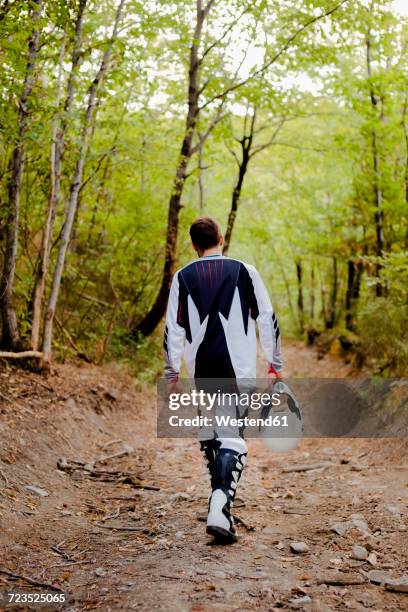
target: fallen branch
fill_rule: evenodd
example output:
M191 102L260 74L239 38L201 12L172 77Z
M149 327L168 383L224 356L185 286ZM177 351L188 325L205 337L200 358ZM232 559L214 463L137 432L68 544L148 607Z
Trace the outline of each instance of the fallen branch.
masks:
M96 459L93 463L95 465L98 463L102 463L109 460L122 457L130 454L134 452L134 449L130 447L126 447L125 449L109 455L103 455Z
M94 463L86 463L82 461L74 460L70 460L62 456L58 461L57 464L58 469L70 473L77 471L82 471L101 482L113 482L131 484L133 488L137 488L158 491L161 489L155 486L142 483L140 477L135 474L119 470L97 470L93 468Z
M131 501L135 502L139 500L140 500L140 496L135 496L137 497L131 496L109 496L105 498L104 497L104 501L108 500L112 500Z
M94 562L93 559L88 559L90 560L81 560L70 562L68 561L57 564L52 565L51 567L64 567L76 565L85 564L89 564Z
M252 576L235 574L235 576L233 577L243 580L259 580L264 579L264 576Z
M285 473L299 472L303 472L320 469L328 468L331 464L328 462L323 462L321 463L310 464L308 465L304 464L300 464L287 467L282 469L282 472Z
M3 568L0 568L0 573L5 575L9 577L14 580L23 580L31 585L49 589L57 591L62 593L65 591L54 584L41 581L35 579L21 574L15 573Z
M82 469L86 465L85 462L78 460L69 460L64 457L62 457L58 459L57 464L57 468L62 471L70 472L78 469Z
M197 580L191 577L185 576L174 576L170 575L160 574L159 577L161 578L173 580L182 581L189 581L195 583L197 583Z
M234 519L236 523L241 525L248 531L254 531L255 529L256 528L252 525L247 524L243 519L237 516L234 516Z
M186 578L183 576L176 576L160 574L161 579L162 578L174 580L180 580Z
M107 476L118 477L127 476L131 474L129 474L120 470L113 470L93 469L90 465L86 464L83 468L83 470L90 474L90 475L98 478L100 477Z
M104 522L110 519L113 519L118 518L121 512L121 509L119 505L118 507L114 513L108 514L104 516L101 520Z
M97 522L93 524L98 527L110 530L122 531L137 532L145 531L146 528L140 527L115 526L105 525L98 522Z
M68 561L72 561L73 560L72 557L58 546L53 546L52 545L51 550L61 556Z
M360 574L348 575L331 576L323 578L317 580L318 585L324 584L332 586L360 585L365 583L366 581Z
M38 351L28 350L29 351L14 352L4 351L0 351L0 358L11 359L24 359L35 358L40 359L43 357L43 353Z
M112 440L111 440L106 443L98 445L101 448L106 448L112 445L123 441L120 439L114 439Z

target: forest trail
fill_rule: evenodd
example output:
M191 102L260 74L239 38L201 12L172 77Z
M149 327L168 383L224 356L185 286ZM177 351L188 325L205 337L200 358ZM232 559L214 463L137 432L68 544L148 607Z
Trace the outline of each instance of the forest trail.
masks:
M12 369L0 370L0 508L2 557L0 568L59 586L71 597L67 610L175 610L179 611L300 609L318 611L345 610L407 610L408 594L391 592L367 579L368 572L379 569L393 578L401 577L408 566L406 521L408 502L406 442L394 440L305 440L290 454L273 454L258 440L249 442L249 466L243 475L235 511L251 530L239 525L240 541L229 548L211 544L203 523L209 482L196 442L155 438L155 396L151 390L141 390L130 377L111 367L60 365L48 379ZM329 356L319 361L313 351L294 341L284 344L287 375L347 376L350 367ZM354 544L365 545L371 552L368 562L350 558ZM0 590L30 587L0 573ZM313 471L283 473L290 465L324 463ZM289 544L294 541L306 542L308 553L292 554ZM331 529L334 523L347 523L348 531L340 536ZM69 472L72 459L90 464ZM102 457L123 452L130 453L106 460ZM65 470L56 469L61 456L69 461L59 465ZM28 491L27 486L38 487L44 491Z

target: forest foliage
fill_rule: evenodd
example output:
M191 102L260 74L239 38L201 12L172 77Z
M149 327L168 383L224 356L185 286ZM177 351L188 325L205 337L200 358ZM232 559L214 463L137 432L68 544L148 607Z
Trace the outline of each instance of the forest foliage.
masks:
M160 370L161 324L173 271L193 258L187 231L190 222L201 213L217 217L226 235L225 254L255 263L268 286L284 335L298 337L346 352L358 367L367 364L377 373L402 375L408 368L408 18L397 13L390 0L206 0L147 0L1 0L0 7L0 271L1 349L15 353L30 351L47 365L53 353L60 359L72 354L97 363L110 359L128 360L143 377L154 377Z

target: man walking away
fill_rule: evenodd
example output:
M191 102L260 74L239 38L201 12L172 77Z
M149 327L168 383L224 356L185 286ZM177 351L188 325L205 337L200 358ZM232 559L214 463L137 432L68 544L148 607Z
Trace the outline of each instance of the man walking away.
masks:
M255 323L257 323L262 347L269 365L268 373L279 379L282 370L280 330L267 291L259 274L253 266L222 255L223 236L216 221L208 217L200 217L190 226L190 235L194 249L200 258L176 272L172 282L167 310L164 342L165 364L165 375L170 385L177 383L183 352L189 375L196 379L229 379L233 382L242 379L256 379L256 365L257 347ZM207 521L207 532L226 543L236 541L236 531L231 511L238 482L247 459L247 445L242 437L222 438L214 431L206 434L206 439L201 439L201 449L206 459L210 475L212 492Z

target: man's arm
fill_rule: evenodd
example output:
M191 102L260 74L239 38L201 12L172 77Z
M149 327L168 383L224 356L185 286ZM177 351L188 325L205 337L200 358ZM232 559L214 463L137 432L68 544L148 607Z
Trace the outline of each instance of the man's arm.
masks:
M173 277L167 309L164 339L165 378L169 381L176 382L178 379L182 354L183 354L185 338L185 329L178 323L179 303L179 287L178 272Z
M254 290L255 304L255 318L258 326L260 339L263 350L269 365L269 373L276 374L282 372L283 366L281 352L281 340L279 327L276 315L274 311L266 288L257 270L253 266L248 266L247 268L252 280Z

